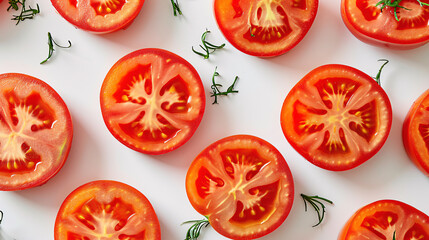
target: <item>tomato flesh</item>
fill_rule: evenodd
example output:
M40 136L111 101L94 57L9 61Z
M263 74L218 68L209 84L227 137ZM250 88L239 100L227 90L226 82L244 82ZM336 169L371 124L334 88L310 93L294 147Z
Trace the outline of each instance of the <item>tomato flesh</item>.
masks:
M70 114L65 104L60 97L50 86L38 79L26 75L13 73L0 75L0 105L1 109L0 118L0 190L18 190L41 185L55 175L63 165L70 149L73 132Z
M365 162L379 150L386 140L390 129L392 118L392 112L390 102L386 94L371 77L353 68L342 65L326 65L315 69L304 77L290 92L284 101L281 113L281 124L285 137L298 152L310 162L325 169L338 171L351 169Z
M292 175L283 157L273 146L261 139L247 135L237 135L222 139L209 146L195 158L188 171L186 179L186 186L188 197L191 203L198 212L208 217L212 227L222 235L234 239L253 239L266 235L278 227L286 218L292 206L294 192Z

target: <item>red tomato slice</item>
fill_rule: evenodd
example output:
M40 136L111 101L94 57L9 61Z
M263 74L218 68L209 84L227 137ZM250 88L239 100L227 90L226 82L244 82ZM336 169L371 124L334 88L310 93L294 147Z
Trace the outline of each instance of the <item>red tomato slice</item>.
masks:
M429 176L429 90L424 93L415 101L405 119L403 126L403 142L408 155L413 161L422 171L424 173Z
M138 15L143 5L144 0L51 0L53 5L61 16L78 28L95 33L108 33L127 27Z
M0 74L0 168L0 190L19 190L41 185L54 176L61 168L65 162L71 146L73 131L71 116L64 102L55 90L43 81L27 75L15 73Z
M280 55L288 51L297 45L304 37L309 30L315 18L318 7L318 0L249 0L245 1L241 0L215 0L214 5L215 16L220 29L228 41L235 47L246 54L263 57L268 57Z
M316 68L309 73L290 91L285 100L281 112L281 124L284 135L292 146L305 158L312 163L324 169L339 171L351 169L363 163L376 154L385 142L390 131L392 120L392 111L389 99L383 89L368 75L352 67L341 65L327 65Z
M273 231L283 223L290 211L294 196L294 187L292 175L286 162L277 149L267 142L257 137L246 135L237 135L222 139L210 145L198 155L189 168L186 179L186 187L188 198L195 209L200 213L208 218L212 227L223 236L233 239L254 239L265 235Z
M146 197L136 189L123 183L112 181L102 180L88 183L81 186L72 192L64 201L59 210L56 220L54 230L55 240L89 240L110 239L145 240L143 239L157 240L161 240L160 226L155 212L152 206Z
M101 89L101 107L104 120L111 133L123 144L137 151L150 154L162 154L173 150L184 144L195 132L202 118L205 108L205 92L200 77L194 68L184 59L170 52L159 49L142 49L129 54L118 61L110 70L105 79Z
M357 38L366 43L385 46L402 49L409 49L418 47L426 44L429 40L429 6L421 6L417 0L402 0L399 5L407 9L397 7L396 10L399 21L396 20L394 15L395 9L392 7L386 7L381 11L380 6L376 6L379 0L342 0L341 9L342 17L345 24L348 28ZM429 0L421 0L422 3L429 3Z
M395 233L395 238L399 240L420 240L429 239L429 217L425 214L413 207L402 202L391 200L380 200L365 206L357 211L349 220L339 234L338 240L392 240Z

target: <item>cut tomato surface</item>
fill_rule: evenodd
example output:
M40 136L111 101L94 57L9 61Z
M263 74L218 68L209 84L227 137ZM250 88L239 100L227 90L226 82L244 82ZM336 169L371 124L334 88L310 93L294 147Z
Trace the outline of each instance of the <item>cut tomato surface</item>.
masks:
M0 77L0 172L0 190L19 190L36 186L43 184L55 175L65 163L71 146L73 131L71 116L66 105L57 92L44 82L31 76L16 73L0 74Z
M369 239L374 240L388 240L392 239L409 240L420 240L429 239L429 218L426 214L411 206L402 202L394 200L380 200L367 205L358 210L347 222L339 235L338 240L365 240Z
M127 27L136 17L139 13L145 0L51 0L53 5L61 16L78 28L96 33L108 33Z
M202 118L205 108L205 92L200 77L194 68L184 59L170 52L159 49L142 49L129 54L118 61L111 69L104 80L101 90L101 107L104 120L109 130L120 142L137 151L150 154L162 154L173 150L184 144L195 132Z
M201 214L207 217L212 227L222 235L232 239L254 239L270 233L283 223L290 211L294 196L294 185L291 173L287 164L277 149L267 142L257 137L246 135L234 135L220 140L210 145L197 156L189 168L186 179L186 187L188 198L195 209Z
M280 55L288 51L294 47L302 40L309 30L315 18L318 7L318 0L250 0L246 1L240 0L215 0L214 5L215 16L219 27L228 41L239 50L247 54L263 57L268 57Z
M155 212L149 201L141 192L130 186L116 181L101 180L88 183L81 186L72 192L64 201L58 212L55 224L55 240L95 240L106 239L123 240L127 239L132 240L161 240L160 226Z
M386 46L396 48L409 49L418 47L425 44L429 41L429 6L425 6L424 3L429 4L429 0L421 0L422 5L416 0L405 0L399 1L399 7L396 8L387 6L382 10L381 5L375 6L381 1L377 0L342 0L341 7L342 17L345 24L351 32L359 39L370 44ZM398 19L395 18L395 10L396 14Z
M354 68L343 65L326 65L317 68L310 72L294 86L285 99L281 112L281 124L284 135L292 146L305 158L312 163L324 169L338 171L351 169L361 164L378 152L385 142L390 131L392 120L392 111L390 102L384 90L368 75Z
M424 173L429 176L429 90L426 90L414 103L410 109L405 119L403 126L403 142L408 155L419 168Z

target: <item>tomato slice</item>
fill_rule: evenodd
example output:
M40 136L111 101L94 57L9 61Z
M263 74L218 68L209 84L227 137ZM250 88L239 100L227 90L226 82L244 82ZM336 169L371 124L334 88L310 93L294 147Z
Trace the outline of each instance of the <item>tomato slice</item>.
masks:
M369 239L374 240L386 240L393 239L394 233L396 238L397 239L406 240L429 239L429 217L424 213L409 205L399 201L393 200L380 200L367 205L358 210L349 220L339 234L338 240L365 240Z
M424 173L429 176L429 90L426 90L414 103L410 109L405 119L403 126L403 142L408 155L419 168Z
M381 5L376 6L379 0L342 0L341 7L342 18L345 24L348 28L356 37L362 41L370 44L386 46L401 49L409 49L418 47L426 44L429 40L429 6L422 5L416 0L403 0L398 4L404 8L397 7L396 11L399 22L395 19L395 7L386 7L382 10L380 9ZM421 0L421 2L429 4L429 0Z
M205 108L205 92L200 77L194 68L184 59L170 52L159 49L142 49L129 54L122 58L111 68L104 81L101 90L101 107L104 120L111 133L123 144L137 151L149 154L162 154L173 150L184 144L195 132L202 118Z
M20 190L41 185L50 179L61 169L67 158L71 146L73 131L71 116L66 105L59 95L46 83L36 78L27 75L15 73L0 74L0 168L0 190Z
M95 33L108 33L127 27L138 15L143 5L144 0L50 0L59 14L69 22L78 28Z
M220 140L210 145L197 156L189 168L186 179L186 187L188 198L195 209L200 213L208 218L212 227L223 236L233 239L254 239L265 235L273 231L283 223L290 211L294 196L294 185L292 175L286 162L277 149L267 142L257 137L246 135L235 135Z
M313 164L325 169L339 171L351 169L361 164L377 153L386 140L390 131L392 120L392 111L390 102L384 90L368 75L352 67L341 65L326 65L317 68L310 72L294 86L285 99L281 112L281 124L284 135L297 152Z
M215 16L219 27L228 41L235 47L246 54L263 57L268 57L280 55L288 51L297 45L304 37L309 30L315 18L318 7L318 0L250 0L246 1L240 0L215 0L214 5Z
M155 212L152 206L148 200L141 192L130 186L120 182L103 180L88 183L79 187L70 194L64 201L59 210L56 220L54 230L55 240L97 240L101 239L138 240L157 240L161 239L160 226Z

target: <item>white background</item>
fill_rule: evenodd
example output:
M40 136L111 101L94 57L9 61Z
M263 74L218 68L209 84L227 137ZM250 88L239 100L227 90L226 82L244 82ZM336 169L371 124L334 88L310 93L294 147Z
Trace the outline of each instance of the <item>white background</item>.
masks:
M403 148L401 137L402 123L413 101L429 87L429 45L412 50L402 51L370 46L357 40L346 28L340 16L340 4L338 0L321 0L314 24L302 42L289 52L281 56L269 59L263 59L246 55L233 48L225 39L219 30L213 15L213 0L179 0L184 16L173 17L170 0L146 0L139 15L128 29L105 35L97 35L77 29L58 15L49 0L26 0L32 6L39 2L42 13L31 20L27 20L16 26L10 19L15 12L7 12L7 0L3 0L0 6L0 73L15 72L24 73L42 79L53 87L62 97L67 104L72 115L74 126L74 138L69 158L60 172L45 185L31 189L15 192L0 192L0 208L5 214L1 228L18 240L53 240L54 221L61 203L69 193L79 186L93 180L106 179L121 181L138 189L151 201L160 221L163 240L183 240L188 226L180 226L183 221L202 218L191 206L185 192L185 176L189 165L196 155L207 146L218 139L235 134L251 134L269 141L283 154L294 176L296 196L292 210L287 219L277 230L262 239L317 239L322 240L335 239L347 219L359 208L371 202L382 199L395 199L403 201L429 214L429 179L418 170L408 158ZM390 60L382 75L382 85L390 98L393 109L393 123L391 132L384 147L370 160L357 168L344 172L332 172L315 167L296 153L283 136L280 125L280 110L284 99L291 88L307 73L318 66L330 63L347 64L375 76L381 64L377 59L386 58ZM207 103L204 117L194 136L182 147L170 153L159 156L144 155L127 148L116 140L105 127L99 105L99 93L102 82L110 67L120 58L133 51L148 47L162 48L178 54L190 62L198 71L205 87ZM332 200L336 204L327 207L326 219L319 227L311 228L318 221L314 211L305 212L300 193L317 194ZM240 93L220 98L218 105L211 105L210 91L211 79L216 65L221 76L217 80L228 87L236 75L240 77L236 87ZM211 55L209 60L205 60L191 51L191 46L199 45L201 35L207 28L211 32L206 39L215 44L227 43L226 48ZM49 62L43 65L38 64L48 55L47 32L52 32L55 41L64 45L71 39L73 46L69 49L57 49ZM205 240L224 239L209 227L200 239Z

